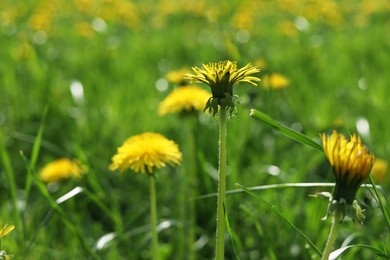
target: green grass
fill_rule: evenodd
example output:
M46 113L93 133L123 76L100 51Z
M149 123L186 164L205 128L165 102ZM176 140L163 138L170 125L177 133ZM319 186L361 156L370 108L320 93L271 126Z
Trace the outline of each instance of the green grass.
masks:
M282 125L302 133L319 144L319 133L337 129L345 134L357 132L356 121L363 117L369 123L370 133L361 137L376 157L388 161L390 157L388 108L389 82L390 21L388 15L390 8L386 1L295 1L244 1L203 3L196 1L133 1L134 11L125 12L124 1L91 1L91 5L84 9L81 1L61 1L51 8L48 1L29 0L17 4L12 1L3 1L0 5L0 143L1 147L0 190L0 223L14 224L17 229L1 240L2 248L19 259L148 259L150 239L149 214L149 185L147 177L129 172L119 175L108 170L111 157L127 137L146 131L159 132L178 143L184 152L186 146L182 120L175 116L158 117L157 106L175 85L169 84L168 90L158 91L155 83L169 71L227 59L237 60L240 66L262 59L266 64L259 76L275 72L281 73L290 80L290 87L280 90L269 90L244 84L236 86L235 91L242 102L237 105L239 117L227 122L228 190L237 189L236 182L247 188L270 184L321 182L332 182L333 178L323 153L286 137L285 133L249 116L251 109L261 111ZM287 225L255 197L243 192L227 197L228 220L234 246L229 238L225 240L226 259L235 259L237 254L241 259L308 259L317 253L307 246L302 236ZM330 187L270 189L255 191L255 195L272 205L320 250L324 248L331 221L320 221L326 213L327 201L308 196L321 191L331 191ZM370 259L376 255L368 247L373 247L389 254L388 224L382 210L367 189L361 189L357 197L365 209L366 220L363 225L347 221L341 225L336 247L351 238L350 245L366 245L345 251L342 259ZM176 192L187 166L185 160L182 166L159 171L156 180L158 221L170 224L159 232L161 257L173 260L181 244L178 238L184 223L179 217L182 198ZM195 128L197 196L217 192L216 172L218 165L218 119L201 115ZM195 199L195 230L197 237L197 259L211 259L214 254L215 238L216 198ZM89 173L81 180L68 180L56 185L44 185L36 175L46 163L61 157L77 158L89 167ZM91 24L96 17L102 17L106 23L106 30L100 34L92 29L89 37L82 36L77 30L82 23ZM84 100L74 100L69 87L76 80L83 84ZM34 15L49 15L50 27L35 28L31 25ZM59 205L54 201L77 186L86 190ZM381 183L383 210L390 211L386 201L390 184L388 175ZM116 236L104 247L98 250L95 245L101 237L113 231ZM293 23L298 17L306 17L310 25L306 31L298 31ZM39 44L39 30L45 30L48 39L43 44ZM292 27L290 36L283 33L280 28L288 22ZM245 30L251 37L245 42L240 41L240 30ZM341 15L340 19L325 10L337 10Z

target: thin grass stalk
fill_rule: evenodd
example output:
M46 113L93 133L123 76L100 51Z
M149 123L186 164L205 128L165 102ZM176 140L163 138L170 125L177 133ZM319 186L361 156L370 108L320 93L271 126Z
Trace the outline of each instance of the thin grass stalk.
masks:
M337 237L339 225L342 217L342 212L340 208L341 207L336 207L336 208L333 213L332 223L328 237L327 242L324 249L323 254L321 259L324 260L328 260L329 258L330 253L331 253L335 242Z
M321 252L309 238L299 229L291 222L274 206L270 203L264 199L240 184L236 183L236 185L240 187L247 193L261 202L265 205L278 216L296 232L302 236L306 241L312 249L314 249L319 256L323 255L322 254Z
M227 166L226 151L226 107L221 105L220 110L220 121L219 144L219 161L218 184L217 212L216 245L216 260L224 260L224 244L225 226L224 209L226 193L226 170Z
M21 251L21 255L24 256L25 250L24 228L22 215L18 208L18 203L17 190L18 190L15 178L15 174L11 164L10 158L5 146L4 139L2 131L0 131L0 159L7 177L10 193L11 201L13 209L13 218L15 222L17 237L18 241Z
M151 231L152 238L151 241L151 259L154 260L158 260L159 258L158 253L159 247L158 243L157 224L157 212L156 197L155 178L154 174L150 174L150 211Z
M87 243L85 238L81 232L79 228L70 221L71 219L69 215L52 199L46 187L43 183L37 176L38 175L34 172L33 171L32 176L33 180L36 185L36 186L41 193L47 200L49 205L58 215L66 228L77 237L79 241L81 246L88 254L92 259L99 259L99 258L96 254L90 247Z
M369 179L371 183L376 196L381 209L386 221L387 225L387 226L390 232L390 217L387 210L386 209L382 200L382 198L380 194L372 177L370 176L369 175Z
M25 197L26 201L28 200L31 187L32 183L32 175L33 173L38 159L41 146L42 139L45 126L45 121L49 106L46 106L43 112L40 126L37 134L34 140L32 152L30 159L28 163L26 180L25 187Z
M197 185L196 172L196 155L195 138L193 128L195 121L193 118L188 118L187 123L187 129L186 134L187 142L187 170L185 174L186 178L186 186L187 200L184 205L188 205L186 212L186 220L188 224L186 240L188 252L188 260L195 260L195 248L194 246L196 238L195 225L195 219L196 213L194 196L195 198L195 189Z

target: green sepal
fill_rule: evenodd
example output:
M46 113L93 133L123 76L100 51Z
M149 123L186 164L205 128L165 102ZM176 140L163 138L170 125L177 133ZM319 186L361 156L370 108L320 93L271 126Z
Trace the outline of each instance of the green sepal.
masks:
M365 218L364 214L363 213L364 210L359 205L357 200L354 200L352 204L348 204L346 200L342 198L338 200L333 199L333 195L331 193L327 192L321 192L313 195L309 195L312 197L327 198L329 202L327 211L326 215L320 220L325 220L331 215L332 215L335 209L338 208L341 210L343 216L341 220L346 216L352 219L354 221L352 222L357 222L362 224Z

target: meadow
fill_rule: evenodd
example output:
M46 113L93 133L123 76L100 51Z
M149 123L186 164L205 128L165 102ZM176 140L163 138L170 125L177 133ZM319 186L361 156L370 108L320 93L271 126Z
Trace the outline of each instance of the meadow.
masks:
M173 114L162 116L158 113L159 105L177 85L166 77L170 72L219 61L234 60L241 67L250 63L262 69L256 76L262 79L258 86L242 83L233 87L241 102L236 104L238 115L227 120L227 161L228 167L226 208L229 226L225 239L225 259L321 259L299 232L298 228L321 252L326 243L331 220L320 220L327 214L328 200L310 196L333 188L320 183L334 183L334 176L324 153L287 137L269 124L250 116L251 108L261 111L283 125L300 133L321 145L320 133L331 133L334 129L344 134L357 133L382 166L375 180L380 187L384 205L378 202L372 189L363 186L356 196L366 215L363 225L346 218L341 225L335 247L358 245L343 253L342 259L390 259L389 219L390 207L386 202L389 194L390 182L387 170L390 154L388 108L390 73L390 3L385 0L310 1L276 0L237 1L150 0L142 1L110 0L34 0L18 1L2 0L0 6L0 227L5 224L15 225L15 229L0 240L1 249L19 259L150 259L149 181L144 174L108 170L112 157L127 138L145 132L157 132L176 142L183 153L183 162L177 167L167 166L156 173L159 255L161 259L210 259L214 258L218 159L218 118L200 112L193 120L194 142L190 142L186 118ZM40 171L46 164L61 158L76 159L88 169L82 177L47 183L38 178ZM187 198L183 181L189 168L195 169L196 179L192 184L193 194ZM190 228L195 232L194 255L189 257L185 231ZM191 227L184 212L189 201L194 201L195 208ZM272 75L279 75L285 85L279 86L270 80ZM269 184L251 195L240 187L252 188ZM318 183L308 187L295 187L303 183ZM192 160L187 153L191 148L195 151ZM205 84L196 84L206 90L211 91ZM254 194L274 207L269 207Z

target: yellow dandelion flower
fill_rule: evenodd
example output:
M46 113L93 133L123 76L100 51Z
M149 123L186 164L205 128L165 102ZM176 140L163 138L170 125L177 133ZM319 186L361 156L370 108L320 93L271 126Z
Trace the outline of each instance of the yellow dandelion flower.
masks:
M328 160L333 169L336 180L335 190L333 192L333 198L338 201L343 198L350 205L353 203L356 193L360 185L367 179L372 167L374 163L374 156L368 151L366 147L361 141L360 136L352 135L348 141L343 135L333 131L332 135L321 134L323 149Z
M233 100L233 85L236 83L246 82L256 86L260 78L251 75L260 72L260 69L249 64L241 68L237 68L237 63L228 60L223 62L204 64L203 63L202 68L192 67L194 74L186 74L186 78L193 82L202 82L210 86L212 92L212 96L207 103L205 109L207 109L215 115L218 111L218 106L230 108L231 113L235 108Z
M183 69L171 71L166 74L165 77L168 82L176 84L183 85L187 82L186 81L185 75L190 71L186 68L183 68Z
M196 86L182 86L184 87L179 87L175 89L160 103L159 107L159 111L158 111L160 115L165 115L171 113L175 113L180 112L189 113L193 112L202 111L204 108L208 99L210 98L211 94L207 91L203 89Z
M62 158L46 164L40 172L40 176L41 180L48 183L53 182L60 181L71 177L80 178L87 171L87 167L79 162L74 160L73 161L67 158Z
M382 159L376 159L374 164L371 170L371 172L370 174L374 180L374 181L379 183L383 182L384 179L388 171L388 162Z
M154 168L159 169L166 166L166 164L174 165L179 164L182 160L182 155L176 143L166 138L162 135L157 133L145 132L145 133L134 136L126 140L122 146L117 149L117 153L112 158L112 163L108 168L113 171L119 169L121 173L128 169L130 169L136 173L143 173L154 174Z
M262 86L266 89L271 89L269 88L276 89L281 89L286 88L288 87L290 83L288 79L284 76L278 73L273 73L270 75L265 75L262 80Z
M8 224L3 224L5 225L0 225L0 239L1 239L7 235L8 234L15 229L15 226L13 225L9 226Z

